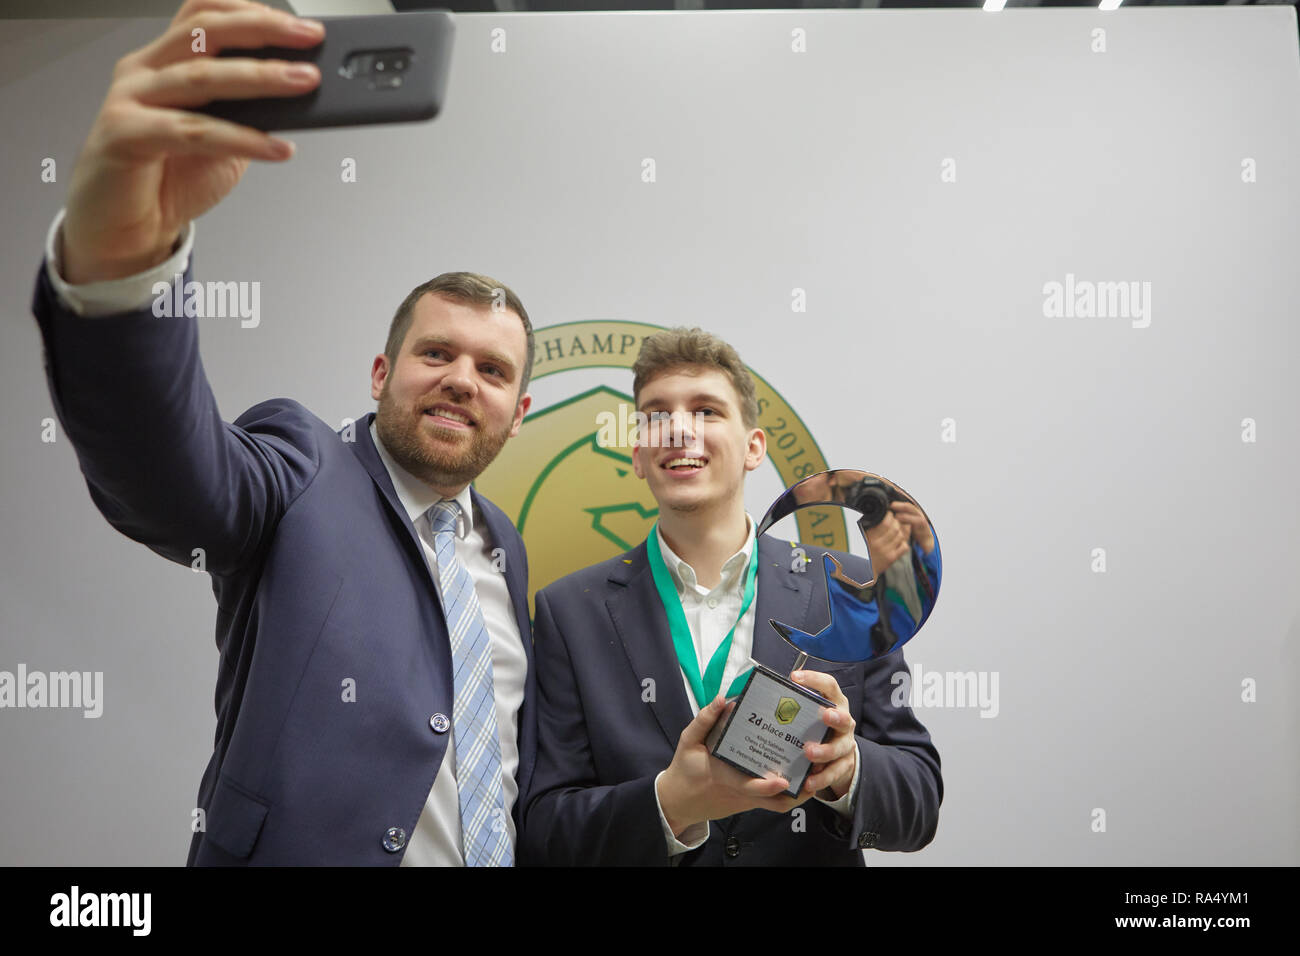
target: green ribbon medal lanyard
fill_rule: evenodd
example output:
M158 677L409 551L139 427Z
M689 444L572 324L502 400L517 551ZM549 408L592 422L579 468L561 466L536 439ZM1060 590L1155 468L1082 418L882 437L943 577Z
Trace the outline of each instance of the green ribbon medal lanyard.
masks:
M657 521L648 536L646 548L655 585L668 617L673 644L678 660L701 710L717 696L737 625L745 615L755 596L758 561L756 550L751 554L739 617L713 655L702 679L695 648L677 590L664 561L658 539L658 526ZM738 693L749 675L751 668L738 675L726 693L728 697Z

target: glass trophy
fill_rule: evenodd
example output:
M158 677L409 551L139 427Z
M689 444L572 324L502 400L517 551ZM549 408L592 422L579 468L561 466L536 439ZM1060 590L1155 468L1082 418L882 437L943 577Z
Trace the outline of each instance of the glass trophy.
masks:
M941 576L940 547L931 522L913 498L888 479L862 470L839 469L808 476L783 492L758 524L757 535L762 535L781 520L804 508L835 506L853 512L869 552L867 579L859 581L845 569L849 563L826 551L807 563L805 574L822 576L814 585L813 600L825 603L827 624L813 634L798 627L795 622L766 621L797 654L792 672L805 669L807 662L853 663L877 660L899 649L917 633L933 610ZM823 743L831 729L821 720L821 709L835 704L757 660L749 677L705 741L712 755L757 778L775 771L789 782L788 794L798 796L813 766L802 750L806 742ZM905 536L907 549L886 564L880 549L897 544L899 528Z

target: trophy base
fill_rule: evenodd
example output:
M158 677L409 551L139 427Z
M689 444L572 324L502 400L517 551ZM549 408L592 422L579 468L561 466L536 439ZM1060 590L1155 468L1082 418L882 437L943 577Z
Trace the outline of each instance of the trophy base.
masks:
M834 704L786 677L756 663L748 680L735 698L731 710L715 724L705 742L713 756L754 777L762 777L771 770L789 781L788 795L798 796L811 770L811 763L803 752L804 743L822 743L832 729L821 721L821 707L833 708Z

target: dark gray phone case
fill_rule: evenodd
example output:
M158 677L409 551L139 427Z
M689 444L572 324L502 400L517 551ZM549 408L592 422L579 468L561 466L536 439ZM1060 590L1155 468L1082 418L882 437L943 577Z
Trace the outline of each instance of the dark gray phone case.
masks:
M432 119L442 110L447 87L454 30L452 15L445 11L422 11L364 16L318 18L325 26L325 38L319 45L306 49L275 47L223 50L217 56L313 62L321 71L321 82L315 90L301 96L217 101L198 107L195 111L265 131L408 122ZM408 50L409 54L400 84L393 85L391 68L386 75L349 73L348 66L363 62L368 51Z

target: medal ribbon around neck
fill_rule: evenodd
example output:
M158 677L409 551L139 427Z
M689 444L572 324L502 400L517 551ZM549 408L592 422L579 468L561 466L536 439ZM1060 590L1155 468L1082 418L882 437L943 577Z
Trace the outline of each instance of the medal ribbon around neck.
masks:
M659 543L658 522L648 536L646 547L654 582L668 618L673 645L681 668L687 679L701 710L717 696L737 625L752 604L755 595L758 564L756 548L750 556L740 613L736 622L714 653L702 679L695 648L677 590L665 563ZM748 668L732 682L727 693L728 698L738 693L753 668Z

